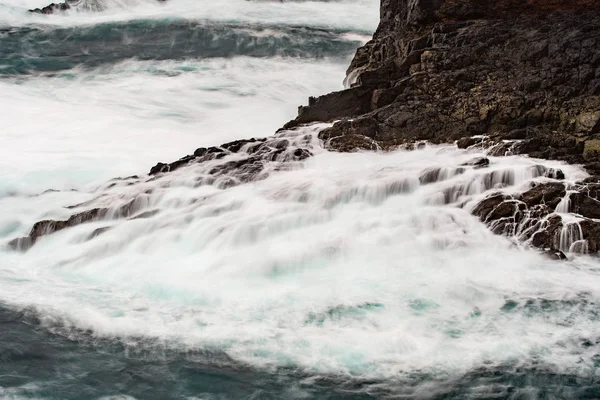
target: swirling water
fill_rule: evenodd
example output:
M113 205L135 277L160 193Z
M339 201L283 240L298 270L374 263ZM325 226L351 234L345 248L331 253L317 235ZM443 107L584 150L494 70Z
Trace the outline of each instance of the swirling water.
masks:
M43 6L39 1L0 0L0 85L2 96L0 163L0 241L26 235L36 220L68 218L74 211L65 207L89 203L115 208L134 199L140 218L112 219L85 224L44 237L26 254L0 248L0 398L21 399L463 398L599 398L600 264L596 257L572 255L567 262L550 261L492 233L468 212L477 199L500 187L511 194L541 179L538 164L563 170L568 182L586 177L580 167L518 157L492 158L488 170L459 167L479 153L432 145L412 152L338 154L324 150L316 135L322 124L278 135L290 142L308 138L314 157L282 167L274 161L260 180L239 185L199 184L198 177L227 160L215 160L149 180L145 174L158 160L171 161L201 146L217 145L234 139L271 136L309 96L339 89L352 52L374 31L378 16L377 1L299 2L172 0L162 5L147 0L98 2L102 12L80 7L65 15L43 16L25 14L27 8ZM489 184L490 170L511 178ZM108 181L115 177L137 174L142 178ZM437 169L436 179L418 179Z

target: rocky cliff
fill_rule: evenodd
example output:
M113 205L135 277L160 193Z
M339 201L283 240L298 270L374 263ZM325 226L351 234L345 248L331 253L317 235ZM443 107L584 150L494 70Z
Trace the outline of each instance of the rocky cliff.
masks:
M561 249L596 253L600 248L600 195L598 191L600 170L600 0L382 0L380 24L372 40L358 50L347 72L347 90L309 99L309 105L300 107L298 117L286 125L287 129L314 121L339 121L318 135L329 149L338 151L383 150L412 145L420 141L455 143L461 148L484 147L492 155L522 154L584 165L592 177L575 185L552 182L533 187L526 193L511 195L496 193L481 202L472 212L495 231L551 252L561 251L560 238L570 235L580 239L580 249ZM568 223L557 215L557 208L576 214L576 222Z
M489 144L506 140L519 140L510 150L515 153L585 164L591 173L600 173L600 4L597 0L530 1L410 0L382 0L380 25L372 40L358 51L348 70L348 90L312 99L307 107L301 107L298 118L287 126L320 120L355 119L342 121L320 135L333 149L344 150L355 148L388 147L419 140L450 142L461 139L460 146L467 146L473 143L469 138L485 135L489 137Z

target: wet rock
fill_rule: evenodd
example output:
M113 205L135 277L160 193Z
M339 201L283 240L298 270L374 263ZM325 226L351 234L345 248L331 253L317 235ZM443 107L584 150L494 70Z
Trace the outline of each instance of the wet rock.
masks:
M580 191L570 195L570 207L569 211L580 215L587 218L600 219L600 185L596 184L594 185L584 185L577 188Z
M559 251L556 247L556 239L562 228L562 218L558 216L553 216L545 220L538 220L534 225L536 229L533 233L530 239L530 244L537 248L543 249L546 251ZM529 236L524 238L529 239Z
M466 169L461 167L451 169L445 168L433 168L423 171L419 177L419 181L421 185L426 185L431 183L438 182L442 181L454 176L459 175L464 173Z
M500 193L492 194L478 203L472 212L488 225L493 232L512 237L518 241L528 243L532 246L543 250L546 254L555 255L562 251L570 251L578 253L596 253L600 248L600 213L600 184L579 184L568 187L563 183L557 182L548 182L536 185L522 194L513 196ZM575 222L564 222L562 216L556 213L558 204L566 197L569 190L570 205L568 211L579 214L581 218ZM581 238L572 237L573 243L562 244L566 249L561 248L561 238L566 230L581 232ZM569 224L576 224L571 228Z
M551 182L549 183L539 184L522 194L521 199L528 207L532 207L536 205L543 204L553 210L555 209L567 192L564 183L557 183Z
M165 173L174 171L180 168L188 165L197 158L195 155L189 155L169 164L162 163L158 163L150 169L149 175L155 175L161 173Z
M483 139L476 137L464 137L457 140L457 147L461 149L466 149L481 143Z
M567 0L559 2L547 0L518 1L432 0L386 0L381 3L381 21L373 39L357 51L348 71L354 88L313 99L300 112L294 124L342 119L324 133L324 140L346 135L371 138L378 149L424 140L434 143L456 142L460 149L482 144L482 136L488 136L487 143L497 143L492 155L525 154L534 157L585 164L590 172L600 172L599 140L600 120L600 76L597 72L600 41L600 3L592 0ZM330 148L340 151L353 151L356 147L347 145L348 140L338 139L330 142Z
M347 135L336 136L329 139L325 146L335 151L346 152L353 152L363 150L377 150L378 145L370 138L362 135L354 134L349 134Z
M268 139L264 138L257 138L238 140L224 144L218 147L202 148L196 149L192 155L188 155L171 163L158 163L150 170L149 175L157 175L172 172L186 166L222 159L229 155L240 154L243 158L216 166L209 174L214 175L222 175L226 173L238 171L240 175L244 175L243 181L247 181L257 176L263 169L265 163L275 161L287 162L304 160L313 154L306 148L298 147L285 138L275 136ZM306 138L303 145L308 146L311 138Z
M27 237L15 239L8 243L9 247L18 250L25 251L32 247L40 237L54 233L70 227L73 227L85 223L94 221L104 217L108 213L108 209L95 208L90 210L72 215L68 220L45 220L35 223Z
M477 157L460 165L465 166L471 166L475 168L484 168L489 166L490 162L489 158L485 157Z
M18 251L27 251L33 246L34 242L30 237L23 237L21 238L17 238L12 240L8 243L8 247Z
M592 254L600 252L600 222L588 219L585 219L579 223L582 232L583 238L587 240L587 251Z
M559 250L554 250L548 249L542 252L548 258L552 260L567 260L568 258L563 252Z
M154 177L150 180L158 180L164 175L183 168L201 164L206 166L196 179L197 185L210 184L225 188L267 177L266 167L270 165L276 170L281 170L295 162L301 161L312 156L311 147L312 135L288 135L284 133L267 138L257 139L256 138L239 140L223 144L217 147L199 148L192 154L171 163L157 163L148 174ZM48 220L40 221L35 224L27 237L15 239L8 243L12 249L24 251L32 247L40 237L85 223L106 219L125 219L134 220L150 218L160 213L158 209L144 210L148 205L148 195L153 192L150 188L118 206L109 207L93 207L109 197L105 192L90 200L65 208L72 209L91 208L72 215L68 220ZM141 183L138 176L114 180L104 189L109 189L118 182L129 184ZM104 232L106 228L100 228L91 235L88 240Z
M82 1L78 0L67 0L61 3L52 3L42 8L29 9L29 13L48 14L53 14L57 12L63 12L69 10L73 7L76 7ZM83 8L87 10L97 11L101 11L105 9L105 8L101 2L88 2L83 4ZM159 2L163 2L167 0L155 0Z
M35 223L29 235L34 243L39 237L63 230L64 229L103 218L108 213L108 209L95 208L91 210L86 211L72 215L69 219L64 221L46 220Z
M512 196L510 196L500 193L490 195L483 200L473 209L472 213L477 216L485 223L488 219L488 215L490 215L494 209L508 200L512 200Z
M66 2L62 3L52 3L42 8L38 8L29 10L29 12L33 13L46 14L52 14L56 12L65 11L70 9L72 4L76 3L76 1L72 1L68 0Z
M546 177L558 180L564 180L565 178L564 172L562 170L558 169L548 168L544 174Z
M302 124L318 121L324 121L328 122L339 118L357 116L370 111L372 93L372 89L362 87L358 87L338 92L334 92L323 96L309 98L309 102L308 106L300 106L298 110L298 118L287 123L282 129L290 129Z

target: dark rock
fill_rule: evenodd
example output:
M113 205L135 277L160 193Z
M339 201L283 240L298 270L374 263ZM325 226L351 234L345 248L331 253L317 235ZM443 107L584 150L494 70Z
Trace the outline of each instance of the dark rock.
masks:
M591 220L590 219L586 219L579 223L581 228L583 236L587 241L588 251L590 253L596 253L600 251L600 222Z
M533 0L525 2L516 0L384 0L381 4L381 21L373 39L357 51L347 73L357 82L353 88L311 100L292 124L343 119L323 134L325 140L344 135L372 138L378 149L424 140L436 143L456 142L461 149L482 143L481 135L486 135L488 144L495 143L494 155L518 154L573 163L584 163L590 172L600 173L600 99L596 88L600 88L600 2L593 0ZM338 139L329 143L332 150L351 151L357 147L347 145L349 140Z
M370 111L372 92L374 90L362 87L358 87L338 92L334 92L317 98L310 97L308 106L300 106L298 110L298 117L294 120L287 123L282 129L289 129L297 126L300 124L318 121L325 121L327 122L345 117L357 116Z
M11 240L8 244L9 248L11 248L18 251L27 251L33 246L34 242L30 237L21 237L23 238L18 238Z
M52 14L58 11L65 11L70 9L71 8L71 4L76 3L76 1L67 0L66 2L62 3L52 3L42 8L38 8L29 10L29 12L33 13L46 14Z
M421 185L424 185L436 182L439 182L453 176L459 175L465 173L465 168L459 168L455 168L449 171L448 169L440 168L433 168L423 171L419 177L419 181Z
M564 184L551 182L537 185L521 195L521 200L530 208L536 205L543 204L550 208L553 211L564 197L566 193L566 189Z
M570 195L570 211L587 218L600 219L600 192L598 188L599 184L594 187L588 187L584 186L579 188L580 191Z
M564 180L565 178L564 172L562 170L558 169L548 168L543 176L547 176L546 177L558 180Z
M477 144L481 144L482 140L481 138L471 137L463 137L457 141L457 144L458 148L462 149L466 149Z
M169 165L161 162L160 162L150 169L149 175L155 175L160 173L169 172L170 172L170 168Z
M548 249L543 252L543 253L546 257L552 260L567 260L568 258L563 252L559 250L554 250Z
M47 6L40 8L31 9L28 11L32 13L47 14L52 14L56 12L61 12L69 10L73 7L77 6L80 0L67 0L62 3L52 3ZM83 5L86 10L100 11L105 10L101 3L95 3ZM167 0L157 0L159 2L163 2Z
M353 152L363 150L377 150L377 144L370 138L362 135L356 134L348 134L344 135L337 136L330 138L326 144L326 147L330 148L333 150L343 152Z
M40 237L54 233L70 227L76 226L87 222L91 222L102 218L106 216L109 210L105 208L95 208L90 210L72 215L68 220L45 220L35 223L27 237L15 239L8 243L9 247L18 250L25 251L32 247Z
M567 189L564 183L549 182L536 185L521 195L514 196L498 193L489 196L477 204L472 213L477 216L496 233L513 237L520 241L528 243L537 248L541 249L548 255L561 259L560 236L569 223L564 222L560 215L554 214L557 206L567 195ZM581 231L581 240L565 250L583 253L596 253L600 248L600 219L600 184L580 184L568 188L570 195L570 211L580 215L584 218L578 223Z
M486 157L478 157L461 164L463 166L471 166L475 168L481 168L488 167L490 163L490 160Z
M512 200L512 197L505 195L501 193L497 193L487 197L483 200L473 209L472 213L477 216L485 223L488 219L488 214L489 216L496 207L508 200Z
M294 162L302 161L313 155L310 149L312 139L311 135L299 136L281 134L261 139L247 139L230 142L217 147L199 148L194 153L171 163L159 163L150 169L149 175L155 176L151 179L159 179L165 174L194 165L205 165L196 180L197 185L210 184L224 188L267 177L266 166L275 162L275 169L282 169ZM135 220L153 217L161 211L157 209L142 211L148 205L147 196L152 190L139 194L134 198L116 207L96 207L74 214L67 220L44 220L35 224L27 237L15 239L8 243L11 248L24 251L33 246L40 237L82 224L104 219L124 219ZM89 208L102 201L108 194L102 194L93 199L76 205L67 207L68 209ZM118 182L133 184L141 182L138 176L114 180L105 188L110 188ZM108 228L100 228L93 232L88 240L105 232Z
M33 243L40 237L71 227L85 223L97 220L106 216L108 209L95 208L87 211L72 215L68 220L60 221L50 220L46 220L35 223L29 235Z

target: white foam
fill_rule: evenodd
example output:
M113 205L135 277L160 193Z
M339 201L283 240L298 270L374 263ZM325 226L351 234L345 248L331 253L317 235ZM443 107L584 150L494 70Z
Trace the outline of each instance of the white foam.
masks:
M478 181L492 170L530 171L540 161L523 158L493 158L490 169L472 170L440 182L414 186L409 194L385 190L393 183L408 180L431 167L454 167L477 155L446 146L411 152L342 154L326 152L316 146L317 155L291 171L274 172L268 179L223 190L210 186L194 187L194 177L211 164L177 171L155 181L108 190L127 198L152 187L147 208L163 210L149 219L106 221L83 225L44 238L26 254L5 253L0 278L3 288L0 301L40 307L50 326L54 318L101 336L146 336L162 338L174 346L222 350L235 359L257 366L296 366L310 371L388 378L418 370L457 373L479 365L538 359L561 368L577 368L579 358L590 358L577 345L578 338L591 336L600 326L584 311L573 315L569 307L536 314L522 308L529 299L558 300L575 299L584 292L593 300L600 298L600 276L591 268L547 261L535 253L517 250L504 238L494 235L465 209L430 203L429 199L447 187ZM547 166L562 169L569 180L585 175L579 168L548 161ZM113 228L91 241L84 240L94 230L107 225ZM503 191L514 191L531 181L525 177ZM501 309L509 299L521 306L513 312ZM461 202L486 195L473 189Z
M0 196L12 192L36 193L49 189L68 189L114 177L147 172L156 162L174 160L198 147L214 145L241 138L270 135L284 123L295 117L297 106L304 103L309 95L341 89L344 65L340 62L275 59L257 59L240 57L228 60L216 59L202 61L164 62L131 61L93 71L70 71L55 77L30 77L18 84L13 80L0 80L0 90L3 94L0 158Z
M0 25L17 26L34 23L49 25L71 26L145 18L156 19L172 18L229 22L240 22L281 25L306 26L352 30L359 30L366 33L374 31L379 21L378 0L329 1L270 2L237 0L221 0L217 2L210 0L170 0L164 3L153 0L106 0L101 2L107 7L104 12L79 12L75 9L68 12L50 16L27 14L26 9L46 6L50 2L42 0L0 0Z

